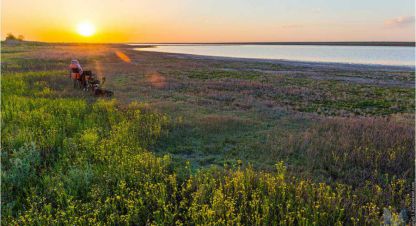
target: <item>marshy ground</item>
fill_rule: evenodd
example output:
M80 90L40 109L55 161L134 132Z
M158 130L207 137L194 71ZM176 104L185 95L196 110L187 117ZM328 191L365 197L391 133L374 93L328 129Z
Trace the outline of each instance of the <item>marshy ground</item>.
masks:
M31 81L33 86L45 86L39 92L41 97L81 99L93 104L98 100L89 93L73 89L66 70L72 58L79 59L85 70L90 70L102 77L106 77L105 88L113 91L118 107L125 108L134 101L145 112L157 112L169 118L156 142L151 142L146 148L160 156L168 154L172 156L174 165L181 165L188 161L193 171L213 165L221 167L228 165L245 167L251 164L255 170L273 171L277 162L284 161L291 175L316 182L341 183L350 186L358 193L372 192L367 201L373 199L381 206L393 205L397 212L410 207L411 182L414 178L414 144L415 74L412 68L369 66L350 66L290 62L216 58L138 51L126 45L110 45L38 44L28 45L2 46L2 73L12 77L14 73L56 73L53 77L43 77L38 81ZM368 185L375 185L385 190L375 197L375 188ZM396 191L398 184L402 185L400 193Z

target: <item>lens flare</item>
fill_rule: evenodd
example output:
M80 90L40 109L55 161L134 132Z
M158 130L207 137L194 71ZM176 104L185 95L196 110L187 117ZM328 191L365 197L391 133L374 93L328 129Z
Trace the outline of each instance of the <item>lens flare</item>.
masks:
M127 63L131 63L131 59L124 53L120 51L116 50L118 51L115 51L115 53L117 56L119 58L123 61Z
M164 76L157 72L152 72L154 73L149 73L147 76L147 80L150 84L152 86L156 88L157 88L161 89L166 88L167 84L166 79Z

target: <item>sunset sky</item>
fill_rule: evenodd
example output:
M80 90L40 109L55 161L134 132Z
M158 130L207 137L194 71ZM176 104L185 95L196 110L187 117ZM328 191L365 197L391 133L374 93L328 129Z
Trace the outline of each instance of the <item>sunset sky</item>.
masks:
M414 31L415 9L414 0L350 0L346 1L324 0L69 0L2 0L1 33L3 41L7 33L21 34L28 40L63 42L239 42L262 41L415 41ZM89 37L84 37L77 32L78 24L86 22L94 26L95 33Z

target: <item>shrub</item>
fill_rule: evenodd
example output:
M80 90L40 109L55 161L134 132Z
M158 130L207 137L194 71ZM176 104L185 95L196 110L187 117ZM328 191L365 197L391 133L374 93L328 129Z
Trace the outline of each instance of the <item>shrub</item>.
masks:
M2 203L7 204L2 207L2 211L10 214L21 208L20 197L25 197L29 190L28 188L38 183L39 177L38 169L41 163L40 155L36 148L34 143L26 144L17 150L13 150L9 155L3 151L2 162L2 172L1 176L2 182Z

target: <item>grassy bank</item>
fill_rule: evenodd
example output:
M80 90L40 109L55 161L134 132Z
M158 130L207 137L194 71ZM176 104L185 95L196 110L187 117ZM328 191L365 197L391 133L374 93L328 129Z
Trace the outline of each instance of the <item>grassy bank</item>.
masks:
M379 224L383 216L397 222L408 219L411 202L411 182L414 178L414 141L414 90L405 85L414 81L412 72L377 72L313 71L315 78L307 77L304 72L310 70L282 65L178 59L162 55L133 53L121 48L135 64L121 62L111 50L94 49L95 56L86 55L82 62L107 76L107 87L115 91L115 99L97 99L88 94L73 89L62 66L78 48L92 50L87 46L23 48L19 46L2 49L2 185L2 224L79 224L104 222L115 224L185 224L306 225ZM374 80L385 81L374 84L363 84L364 74ZM359 82L344 79L360 77ZM58 54L63 48L68 54Z

